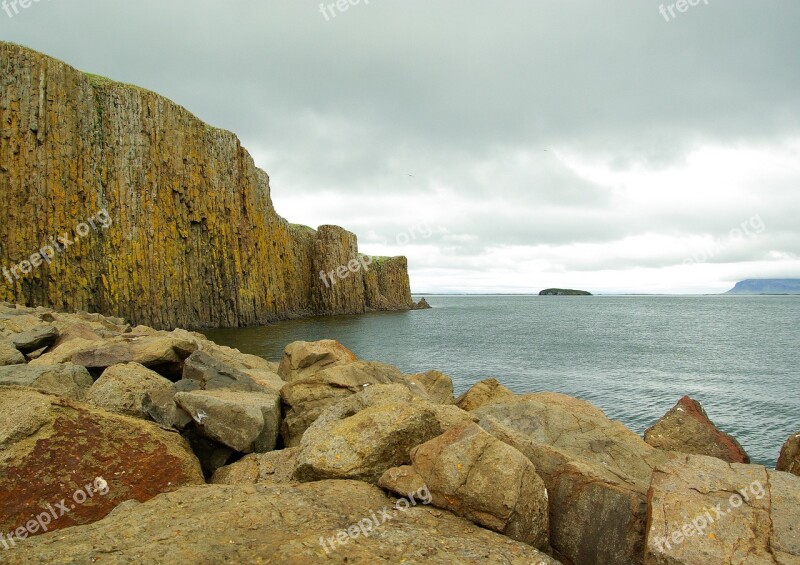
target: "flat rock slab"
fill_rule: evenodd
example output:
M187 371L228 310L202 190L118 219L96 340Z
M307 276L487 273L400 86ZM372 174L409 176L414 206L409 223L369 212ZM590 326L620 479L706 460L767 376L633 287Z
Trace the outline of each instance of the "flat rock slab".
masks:
M4 563L19 565L34 563L84 564L97 562L109 565L139 563L167 564L180 563L263 563L286 564L343 563L422 563L435 565L503 563L509 565L558 565L557 561L529 546L476 526L447 512L421 505L394 508L394 501L377 488L355 481L325 481L300 485L211 485L187 488L155 498L144 504L125 506L95 525L75 528L31 539L3 555Z
M729 464L713 457L676 454L655 469L648 497L648 530L645 565L726 565L730 564L755 565L800 565L800 478L790 474L768 470L759 465Z
M155 424L109 413L83 404L21 388L7 387L0 392L0 532L6 534L26 525L33 515L37 515L64 499L70 510L50 523L50 531L93 522L105 517L117 504L130 499L145 501L160 493L170 491L189 484L200 484L204 482L198 461L184 440L178 434L165 431ZM99 477L107 481L108 495L91 497L83 503L74 498L75 493ZM7 559L10 553L6 552L2 559ZM56 557L51 562L62 561Z
M0 385L22 386L34 389L40 392L61 396L75 400L83 400L94 383L87 370L83 367L71 364L50 365L16 365L0 367Z
M10 338L15 347L23 353L30 353L53 344L59 338L59 332L57 328L53 326L46 325L21 333L12 335Z

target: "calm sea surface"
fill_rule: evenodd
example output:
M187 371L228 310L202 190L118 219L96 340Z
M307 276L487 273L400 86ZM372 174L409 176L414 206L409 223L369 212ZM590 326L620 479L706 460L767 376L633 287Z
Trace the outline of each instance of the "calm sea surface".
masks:
M782 442L800 430L800 409L798 347L800 343L800 297L765 296L641 297L426 296L433 310L296 320L265 327L205 332L215 342L278 361L286 344L296 340L338 339L362 359L387 362L410 374L437 368L453 377L457 395L479 380L494 376L515 392L557 391L587 400L640 434L687 393L701 402L716 425L737 438L755 462L774 467Z

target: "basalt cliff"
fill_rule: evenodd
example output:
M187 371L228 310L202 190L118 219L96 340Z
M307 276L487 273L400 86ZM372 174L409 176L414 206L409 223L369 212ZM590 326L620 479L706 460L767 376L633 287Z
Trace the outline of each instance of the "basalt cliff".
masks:
M347 277L322 280L320 272L332 272L359 256L355 235L334 225L315 229L291 224L276 213L271 200L268 174L258 168L233 133L208 126L182 107L150 91L81 72L67 64L17 45L0 42L0 269L0 300L59 309L98 312L158 328L256 325L291 317L413 308L405 257L381 258L347 271Z

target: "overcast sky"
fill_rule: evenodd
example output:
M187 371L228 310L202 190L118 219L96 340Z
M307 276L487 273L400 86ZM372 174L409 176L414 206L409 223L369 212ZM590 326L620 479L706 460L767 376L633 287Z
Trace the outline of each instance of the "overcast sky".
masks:
M227 0L41 0L11 17L0 11L0 37L39 50L85 70L154 90L181 104L209 123L235 132L269 176L277 212L293 222L315 226L332 222L357 233L363 253L407 256L414 291L533 292L555 285L601 292L722 292L743 278L800 277L800 1L704 0L682 12L659 0L502 0L494 3L465 0L363 0L343 11L312 1Z

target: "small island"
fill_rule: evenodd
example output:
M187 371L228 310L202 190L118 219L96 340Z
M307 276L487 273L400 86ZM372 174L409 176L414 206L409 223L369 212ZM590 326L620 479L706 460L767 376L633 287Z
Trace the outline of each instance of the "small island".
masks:
M580 290L567 289L553 288L543 290L538 294L541 296L592 296L591 292Z

